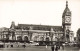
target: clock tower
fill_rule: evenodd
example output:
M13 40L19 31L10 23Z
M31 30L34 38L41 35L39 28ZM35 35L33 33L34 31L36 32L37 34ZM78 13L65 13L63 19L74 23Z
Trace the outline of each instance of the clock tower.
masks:
M66 1L66 7L63 13L62 18L62 25L64 33L64 41L68 41L66 42L70 41L70 37L71 25L71 12L69 8L68 7L68 1Z

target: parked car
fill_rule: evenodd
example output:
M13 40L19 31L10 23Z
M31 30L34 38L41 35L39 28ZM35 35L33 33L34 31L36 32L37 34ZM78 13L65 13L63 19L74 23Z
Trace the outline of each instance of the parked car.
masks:
M33 45L39 45L39 43L35 42L33 42L29 44Z

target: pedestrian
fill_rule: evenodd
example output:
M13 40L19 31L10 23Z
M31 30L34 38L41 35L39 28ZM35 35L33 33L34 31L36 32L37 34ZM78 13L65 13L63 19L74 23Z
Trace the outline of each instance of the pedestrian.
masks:
M47 49L47 44L46 47Z
M27 46L23 45L24 48Z
M64 48L65 44L62 44L62 48L64 51Z
M55 51L58 51L58 46L56 45Z
M58 49L60 49L60 45L58 45Z
M13 45L10 46L13 48Z
M51 48L52 51L54 51L54 44Z
M19 47L19 45L16 46Z

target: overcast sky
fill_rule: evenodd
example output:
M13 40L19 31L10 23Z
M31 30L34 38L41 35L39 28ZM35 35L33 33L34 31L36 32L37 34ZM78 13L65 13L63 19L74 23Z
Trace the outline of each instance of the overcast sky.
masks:
M55 25L61 26L62 24L62 14L66 6L66 0L0 0L0 27L8 27L9 28L11 24L12 21L14 21L16 25L19 24L37 24L46 25L50 25L57 26ZM71 16L72 20L72 23L71 28L74 32L76 35L76 30L77 32L78 28L80 28L80 0L68 0L68 5L70 6L68 6L70 10L72 13L72 18Z

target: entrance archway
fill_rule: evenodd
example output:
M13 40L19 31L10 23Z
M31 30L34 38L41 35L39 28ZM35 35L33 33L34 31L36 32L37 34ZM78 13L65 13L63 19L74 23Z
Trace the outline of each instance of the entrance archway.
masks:
M44 41L44 38L42 37L40 37L40 41Z
M29 41L28 37L26 36L24 36L24 41Z
M17 40L20 41L22 40L22 37L21 36L17 36Z
M49 41L50 41L49 37L46 37L46 45L50 45Z
M34 41L38 41L37 38L38 40L38 36L35 36L34 39Z
M46 37L46 41L49 41L49 37Z

